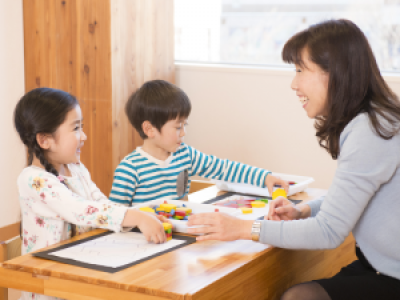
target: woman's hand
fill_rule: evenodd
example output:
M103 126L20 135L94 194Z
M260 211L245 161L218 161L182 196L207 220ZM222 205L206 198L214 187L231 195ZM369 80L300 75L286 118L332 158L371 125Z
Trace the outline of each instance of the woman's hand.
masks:
M205 227L192 228L188 228L188 233L200 233L205 235L195 238L199 241L206 240L216 240L229 241L241 239L251 239L251 230L253 221L243 220L233 217L227 214L217 212L219 213L200 213L189 216L188 226L205 225Z
M289 188L289 184L288 182L277 177L273 176L270 174L269 173L266 177L265 181L265 185L267 188L270 195L272 195L273 190L275 186L279 186L282 188L288 193Z
M268 215L263 218L269 220L277 221L284 220L293 220L305 218L309 217L311 213L311 208L307 205L301 205L297 206L287 199L283 197L278 197L278 198L269 202L269 210Z
M123 227L138 227L145 237L148 242L152 242L157 244L159 243L163 243L166 241L166 237L164 229L162 222L166 222L165 218L152 213L147 212L143 212L135 209L128 209L122 224Z

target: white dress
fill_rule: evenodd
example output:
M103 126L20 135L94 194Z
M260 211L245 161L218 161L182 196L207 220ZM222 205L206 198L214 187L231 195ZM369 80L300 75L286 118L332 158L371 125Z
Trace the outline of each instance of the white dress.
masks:
M39 167L29 166L22 171L18 178L18 186L22 217L22 255L40 249L67 239L71 237L71 228L70 223L77 224L77 234L89 231L95 228L103 228L118 232L122 231L121 224L125 216L127 208L110 201L97 187L93 182L87 169L81 164L70 164L68 167L72 175L68 177L56 176ZM23 291L21 299L28 300L53 300L58 298ZM66 185L61 182L65 181Z

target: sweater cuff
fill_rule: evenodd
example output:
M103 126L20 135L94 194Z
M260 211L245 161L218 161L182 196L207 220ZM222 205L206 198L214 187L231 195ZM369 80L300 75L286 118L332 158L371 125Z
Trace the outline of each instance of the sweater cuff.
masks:
M319 211L320 209L320 207L325 197L326 196L322 196L322 197L316 199L308 202L306 203L311 209L311 216L309 217L315 217Z
M108 229L117 233L120 232L125 232L126 228L121 226L125 217L125 215L128 209L129 208L125 207L114 206L114 209L112 213L108 216L109 218L108 224L105 226L98 226L102 228ZM111 215L112 217L111 221L110 219Z

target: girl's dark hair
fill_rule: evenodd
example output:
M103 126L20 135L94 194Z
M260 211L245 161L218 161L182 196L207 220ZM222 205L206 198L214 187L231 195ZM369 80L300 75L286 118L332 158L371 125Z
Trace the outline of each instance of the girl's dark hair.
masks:
M68 112L74 108L78 103L75 97L64 91L50 88L37 88L26 93L19 101L16 106L14 113L14 121L15 127L23 143L27 146L29 155L28 160L28 165L32 164L34 154L47 171L57 176L59 175L55 168L47 160L44 154L44 150L38 145L36 137L38 133L53 134L64 121Z
M314 25L307 29L298 33L288 40L284 46L282 53L283 60L288 63L294 63L304 67L304 62L302 56L302 51L307 48L309 55L309 59L323 70L329 74L327 105L328 112L327 116L316 118L315 127L317 131L316 135L319 141L320 146L326 149L335 160L340 155L339 142L340 134L348 123L361 112L366 112L376 133L384 139L390 139L399 131L400 113L400 103L398 98L388 86L381 75L371 48L364 34L355 24L348 20L341 19L327 21Z
M148 121L160 131L163 125L170 120L176 119L178 117L183 118L187 118L191 111L191 104L187 95L178 87L164 80L153 80L145 83L135 92L130 96L126 104L125 109L126 114L129 120L132 125L143 139L148 138L143 131L142 127L143 121Z

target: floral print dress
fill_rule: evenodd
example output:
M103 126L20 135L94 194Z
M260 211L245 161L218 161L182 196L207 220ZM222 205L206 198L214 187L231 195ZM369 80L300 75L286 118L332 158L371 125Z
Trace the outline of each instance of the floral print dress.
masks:
M18 178L18 185L22 217L22 255L62 241L71 237L71 223L77 225L77 234L89 231L93 228L103 228L118 232L122 231L121 224L125 216L127 208L110 201L106 197L91 180L88 170L81 164L72 164L67 165L72 175L68 177L56 176L39 167L29 166L22 171ZM21 300L53 300L58 298L33 293L23 292Z

